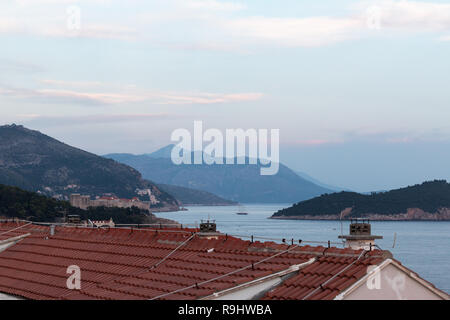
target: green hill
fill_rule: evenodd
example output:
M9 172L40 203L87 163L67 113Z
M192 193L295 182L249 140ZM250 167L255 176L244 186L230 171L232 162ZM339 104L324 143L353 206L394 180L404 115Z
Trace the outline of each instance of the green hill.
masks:
M387 218L398 219L422 219L445 220L450 219L450 184L443 180L436 180L408 187L385 192L373 193L369 195L361 194L353 192L343 192L327 194L308 200L300 202L289 208L283 209L275 213L272 218L322 218L339 219L342 212L345 210L344 217L373 217L377 219Z
M177 207L176 200L170 195L156 187L154 183L144 180L139 172L128 166L70 146L41 133L16 125L0 126L0 183L19 187L26 190L37 192L50 196L56 196L64 200L72 193L88 194L93 196L111 193L123 198L129 198L137 196L137 189L150 189L152 193L160 201L158 206L163 207L168 206ZM148 200L148 197L141 200Z
M115 223L128 223L132 224L139 223L158 223L163 221L148 213L135 207L131 208L108 208L102 207L90 208L87 210L83 210L73 207L66 201L62 201L54 199L32 192L25 191L15 187L0 185L0 217L11 218L16 218L39 222L53 222L62 217L65 211L68 215L72 214L79 215L82 219L101 220L107 220L112 218Z

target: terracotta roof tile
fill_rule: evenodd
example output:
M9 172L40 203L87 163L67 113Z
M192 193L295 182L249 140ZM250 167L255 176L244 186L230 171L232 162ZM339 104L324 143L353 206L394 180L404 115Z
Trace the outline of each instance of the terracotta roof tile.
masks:
M358 258L358 250L305 246L291 247L287 244L278 244L271 242L252 242L225 235L209 240L196 236L174 252L177 247L191 236L197 229L123 229L117 228L101 229L66 227L57 227L53 236L49 235L49 227L29 225L2 235L1 240L28 233L32 234L0 253L0 291L32 299L150 299L164 295L161 299L195 299L284 270L293 265L304 263L314 256L317 261L299 270L297 274L269 293L265 298L276 299L301 299L314 292L310 299L332 299L341 291L363 276L368 265L380 262L379 253L372 252L344 272L338 273ZM67 268L70 264L80 266L82 286L81 290L70 290L66 288ZM0 233L22 226L20 223L0 223ZM319 286L337 274L338 276L322 288ZM288 248L293 250L275 257L273 255ZM167 256L164 262L155 267L154 266ZM272 257L267 261L260 263L263 259ZM172 292L194 286L179 292Z
M294 276L272 291L268 296L274 299L333 299L342 291L349 287L366 274L368 266L378 264L384 259L380 257L381 251L376 251L366 256L362 256L360 260L357 260L360 252L349 249L345 249L338 253L353 254L353 257L337 257L321 256L315 262L299 271L298 275ZM297 291L289 291L291 294L285 294L289 288L297 288ZM296 292L295 296L292 292Z

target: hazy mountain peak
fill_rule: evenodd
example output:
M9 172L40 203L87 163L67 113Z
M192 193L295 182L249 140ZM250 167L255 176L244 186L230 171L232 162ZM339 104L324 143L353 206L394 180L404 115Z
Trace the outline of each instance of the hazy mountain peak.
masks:
M151 153L145 155L152 158L171 158L171 154L172 150L175 146L174 144L170 144L157 150Z
M210 192L226 199L243 203L293 203L332 191L322 187L302 178L281 163L279 172L272 176L260 176L261 164L210 165L204 164L195 165L173 164L170 158L156 158L145 156L139 156L119 154L108 155L108 157L129 165L140 171L144 177L160 184L166 184L185 187Z

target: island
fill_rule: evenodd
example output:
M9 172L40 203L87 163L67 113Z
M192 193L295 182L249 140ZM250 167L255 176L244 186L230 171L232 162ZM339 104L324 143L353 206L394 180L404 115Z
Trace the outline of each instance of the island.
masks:
M374 192L370 194L364 194L344 191L336 193L326 194L307 200L299 202L288 208L282 209L272 215L272 219L324 220L334 220L354 218L367 218L373 220L428 220L437 221L450 220L450 184L445 180L435 180L403 188L382 192Z

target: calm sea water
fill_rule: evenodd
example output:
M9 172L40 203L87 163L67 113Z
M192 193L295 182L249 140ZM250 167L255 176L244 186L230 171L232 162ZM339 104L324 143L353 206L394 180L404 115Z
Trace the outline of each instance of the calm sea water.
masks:
M244 210L250 214L244 216L235 214L243 209L235 206L219 207L210 206L198 207L187 207L188 211L158 213L157 216L175 220L183 224L197 224L209 218L216 221L218 230L223 233L227 233L231 235L258 236L281 239L285 239L341 242L338 237L341 233L341 223L337 221L281 220L267 219L276 211L290 205L246 204ZM382 249L391 251L396 259L442 290L450 293L450 222L385 221L381 222L373 221L371 233L385 237L376 242ZM348 234L349 221L342 221L342 227L344 234Z

